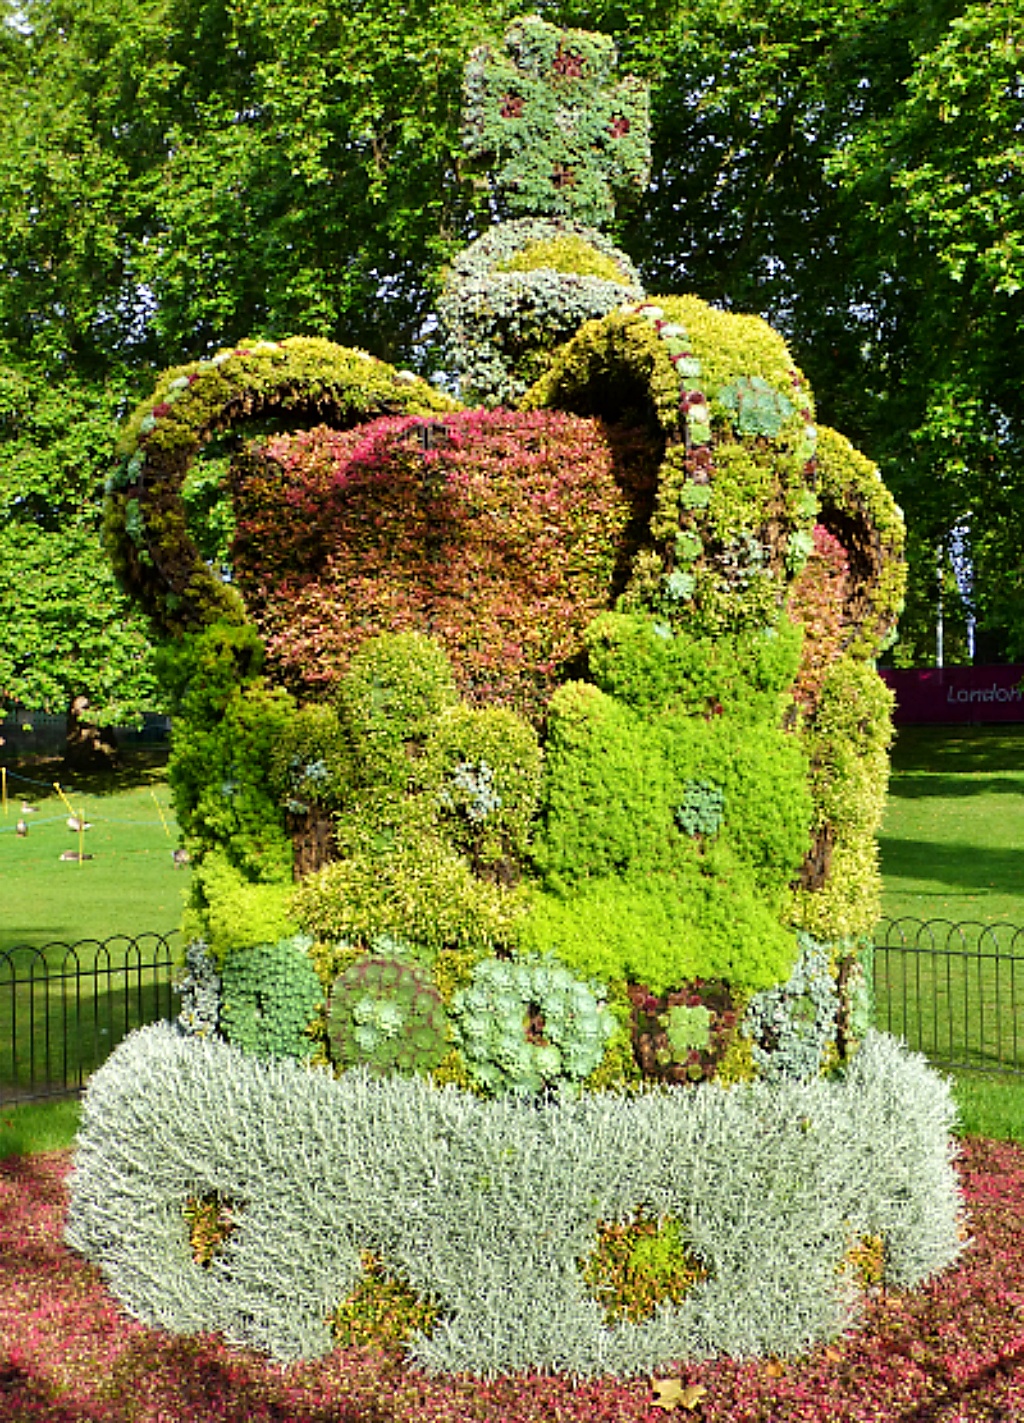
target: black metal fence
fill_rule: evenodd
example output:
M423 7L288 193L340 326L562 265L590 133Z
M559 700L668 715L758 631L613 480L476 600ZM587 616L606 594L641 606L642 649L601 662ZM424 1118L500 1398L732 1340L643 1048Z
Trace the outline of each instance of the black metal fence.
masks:
M903 1038L939 1066L1024 1074L1024 928L1004 923L988 924L902 918L882 921L875 931L872 968L876 1027Z
M49 944L42 948L18 947L0 952L0 1106L79 1092L88 1076L131 1030L173 1015L172 974L172 945L177 932Z
M174 932L0 951L0 1105L75 1093L118 1043L135 1028L173 1015L172 948ZM869 955L877 1027L901 1037L939 1066L1024 1074L1024 927L902 918L879 923Z

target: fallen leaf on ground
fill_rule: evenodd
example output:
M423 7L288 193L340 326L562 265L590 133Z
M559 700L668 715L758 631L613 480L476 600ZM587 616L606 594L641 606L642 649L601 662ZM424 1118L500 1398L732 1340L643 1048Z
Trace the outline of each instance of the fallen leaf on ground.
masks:
M680 1406L688 1410L693 1410L707 1393L706 1387L700 1384L683 1385L682 1379L654 1380L652 1386L656 1396L653 1405L667 1411L673 1411Z

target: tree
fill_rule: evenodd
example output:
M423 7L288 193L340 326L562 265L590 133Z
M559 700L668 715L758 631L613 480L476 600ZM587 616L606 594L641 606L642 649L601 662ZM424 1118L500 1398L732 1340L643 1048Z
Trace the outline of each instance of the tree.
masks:
M0 705L70 712L69 751L77 747L85 756L98 742L83 731L83 724L122 724L159 703L146 628L136 610L117 586L101 543L95 471L110 462L122 391L87 386L70 378L56 389L37 371L0 365Z
M0 126L0 341L93 373L125 361L152 369L205 353L237 336L323 335L366 346L380 356L407 355L432 305L432 274L470 232L483 197L461 173L461 71L469 46L504 25L505 6L484 15L463 0L378 0L365 6L293 0L271 6L250 0L228 7L216 0L19 0L22 29Z
M473 6L466 0L234 0L0 0L0 83L0 347L55 379L103 380L129 371L138 396L154 370L244 336L322 335L428 371L440 358L428 337L444 261L494 219L486 185L473 178L460 135L462 65L476 45L496 46L520 2ZM650 82L654 141L653 184L634 214L616 219L609 234L638 261L651 291L694 290L709 300L763 315L784 332L819 394L820 414L879 461L915 527L920 597L934 596L936 549L968 515L980 610L993 628L1024 627L1024 574L1019 570L1021 395L1013 380L1021 323L1020 1L822 0L562 0L542 7L547 20L603 31L619 44L619 70Z
M1024 37L1018 0L966 6L934 46L919 55L903 100L889 116L866 127L833 166L863 214L858 236L863 247L869 227L874 232L879 272L889 269L914 313L891 384L906 413L897 428L878 428L874 440L894 464L902 451L901 491L919 533L930 533L932 548L948 549L952 530L965 528L973 557L982 626L1005 635L1010 652L1024 651L1024 586L1021 475L1024 464L1024 393L1018 372L1024 321L1024 154L1020 123Z

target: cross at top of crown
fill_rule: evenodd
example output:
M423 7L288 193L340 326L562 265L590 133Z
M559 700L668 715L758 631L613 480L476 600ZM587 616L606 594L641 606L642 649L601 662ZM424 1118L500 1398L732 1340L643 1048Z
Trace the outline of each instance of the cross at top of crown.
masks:
M501 54L484 45L472 52L465 73L464 141L472 156L489 171L493 194L509 216L533 215L572 218L597 228L611 221L617 198L644 190L651 166L648 86L636 78L612 79L618 53L611 38L582 30L561 29L533 16L516 19L507 29Z

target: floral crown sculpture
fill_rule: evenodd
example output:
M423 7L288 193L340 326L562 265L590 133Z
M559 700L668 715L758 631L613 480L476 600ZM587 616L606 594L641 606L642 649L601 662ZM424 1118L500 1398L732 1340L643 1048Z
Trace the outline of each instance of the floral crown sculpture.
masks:
M884 799L890 703L873 661L893 629L902 587L902 520L875 467L815 418L813 397L781 338L759 319L716 311L693 296L646 297L636 268L601 233L616 194L642 188L650 164L646 90L614 78L611 41L528 18L511 25L503 52L475 50L466 69L466 147L490 168L499 221L451 265L439 310L469 407L363 353L304 338L246 344L169 372L129 422L109 489L108 536L118 570L165 638L164 676L176 710L171 782L193 869L182 1036L142 1036L96 1079L71 1230L140 1313L176 1328L216 1327L284 1356L329 1348L328 1317L356 1286L365 1249L430 1302L440 1333L420 1329L409 1349L430 1367L637 1372L690 1352L780 1352L833 1334L848 1316L863 1241L883 1238L889 1279L916 1282L958 1250L945 1088L872 1031L864 947L879 907L875 832ZM189 1170L160 1169L160 1250L175 1250L174 1305L164 1302L148 1225L133 1226L132 1266L113 1266L92 1211L125 1144L116 1125L147 1053L188 1102L194 1076L243 1146L212 1161L200 1111ZM230 466L231 580L215 575L189 526L190 470L214 436L270 415L286 430L239 448ZM294 1202L270 1225L258 1165L301 1124L322 1167L331 1247L311 1255ZM233 1200L232 1219L250 1218L208 1268L179 1256L187 1232L167 1203ZM756 1164L765 1205L738 1246L734 1222L745 1162ZM882 1178L867 1180L868 1142L894 1121L912 1121ZM266 1117L258 1143L237 1119L244 1100ZM469 1239L484 1210L499 1219L484 1250ZM281 1273L265 1282L260 1231ZM841 1161L849 1191L824 1192ZM715 1185L697 1183L706 1153ZM800 1181L800 1212L782 1207Z

